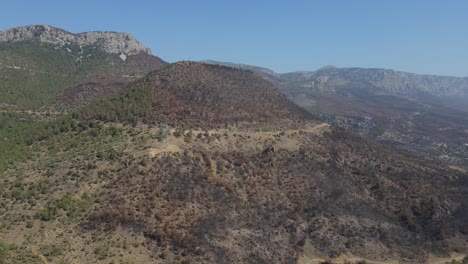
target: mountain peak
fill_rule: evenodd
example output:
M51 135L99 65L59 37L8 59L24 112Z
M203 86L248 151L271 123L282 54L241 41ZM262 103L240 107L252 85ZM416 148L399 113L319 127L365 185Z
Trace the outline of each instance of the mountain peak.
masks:
M337 69L337 67L333 65L328 65L323 67L319 69L318 70L318 71L322 70Z
M150 49L141 43L130 34L117 32L101 31L86 32L75 34L62 29L46 25L29 25L25 26L12 28L6 30L0 31L0 42L15 42L31 40L38 40L41 42L59 46L63 46L68 44L89 45L98 44L105 51L109 53L118 54L123 53L127 55L133 55L141 53L152 54Z

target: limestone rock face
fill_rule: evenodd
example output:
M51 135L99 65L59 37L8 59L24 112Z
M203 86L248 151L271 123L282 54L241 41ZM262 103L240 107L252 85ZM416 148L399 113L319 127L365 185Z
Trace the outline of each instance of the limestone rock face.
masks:
M64 30L46 25L31 25L29 26L18 27L0 31L0 42L5 42L9 41L14 42L30 40L34 40L59 46L63 46L68 44L87 45L92 45L97 44L106 52L114 54L120 54L133 55L143 53L152 54L150 49L141 43L128 33L108 32L99 31L93 32L87 32L75 34Z

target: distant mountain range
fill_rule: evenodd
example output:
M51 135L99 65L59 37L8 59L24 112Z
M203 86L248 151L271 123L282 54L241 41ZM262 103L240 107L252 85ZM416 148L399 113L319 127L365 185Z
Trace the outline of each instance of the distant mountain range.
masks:
M294 91L302 89L305 90L315 90L332 94L336 94L338 86L342 89L346 89L345 85L349 86L353 83L367 84L375 87L374 91L369 91L376 95L396 95L435 103L439 103L456 108L457 107L468 111L468 77L455 77L417 74L386 69L366 68L339 68L332 66L327 66L315 71L304 71L279 74L270 69L250 65L212 61L205 61L205 63L222 65L249 70L251 70L278 84L282 84L290 86L295 84ZM282 87L287 92L293 88Z
M278 74L271 70L254 66L222 62L206 61L206 63L217 64L254 71L273 83L285 94L297 104L317 115L329 123L357 132L379 142L394 146L400 149L436 160L440 160L455 165L468 166L468 78L422 75L383 69L347 68L326 67L315 71Z

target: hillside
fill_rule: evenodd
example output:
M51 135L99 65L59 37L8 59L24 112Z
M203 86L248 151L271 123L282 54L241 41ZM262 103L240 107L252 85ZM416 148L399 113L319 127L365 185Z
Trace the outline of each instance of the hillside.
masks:
M408 152L452 165L468 168L468 142L466 141L468 128L467 108L468 102L468 83L466 78L423 75L380 69L348 68L325 67L314 72L299 72L279 74L257 67L226 63L221 62L222 65L252 70L275 84L286 95L297 104L315 114L331 124L351 130L378 142L386 144Z
M468 122L466 105L468 105L468 81L464 78L420 75L381 69L340 68L327 68L312 72L284 74L280 86L284 88L299 105L311 109L332 124L340 126L370 137L375 140L419 155L423 155L453 165L468 166L468 149L467 140Z
M58 96L67 88L75 85L92 75L102 74L109 75L114 75L118 78L123 75L140 76L163 66L167 63L152 55L149 49L145 47L128 34L121 33L97 32L74 34L55 28L47 26L27 26L0 31L0 107L7 109L15 108L24 109L37 109L55 102Z
M166 67L128 84L122 89L74 113L40 122L29 119L28 114L2 114L6 125L1 136L13 138L18 143L8 145L17 154L4 165L0 179L0 188L3 198L0 209L0 258L7 263L40 263L42 257L52 263L175 263L294 263L308 258L327 259L350 253L369 260L396 260L409 263L425 263L430 256L449 257L452 252L467 253L467 175L423 160L399 153L360 137L321 122L292 103L268 82L251 72L226 67L189 62L180 62Z
M313 121L315 118L302 109L292 103L284 96L270 83L250 72L230 68L190 62L182 62L170 65L160 70L147 75L132 87L110 99L112 106L107 99L97 103L87 109L84 115L105 121L126 122L142 121L148 124L158 124L163 123L173 126L186 126L202 128L217 128L233 126L238 127L248 127L267 130L276 127L293 128L302 126L305 120Z
M139 78L138 77L125 75L111 75L102 74L98 75L91 75L79 81L78 83L68 87L57 95L56 101L46 106L44 111L55 113L63 113L75 110L92 103L100 99L111 96L113 94L123 88L129 83Z

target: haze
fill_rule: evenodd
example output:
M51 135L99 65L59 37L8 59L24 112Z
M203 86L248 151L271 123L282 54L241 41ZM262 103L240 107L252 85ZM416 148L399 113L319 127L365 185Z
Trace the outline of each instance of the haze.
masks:
M221 2L217 1L86 1L67 3L60 1L44 1L36 2L4 1L0 29L32 24L49 24L74 32L105 30L129 32L152 49L154 53L171 62L182 60L207 60L228 61L261 66L284 72L300 70L314 70L327 65L342 67L367 67L388 68L417 73L457 76L468 76L468 40L467 17L468 5L466 1L390 1L384 2L366 1L254 1Z

